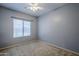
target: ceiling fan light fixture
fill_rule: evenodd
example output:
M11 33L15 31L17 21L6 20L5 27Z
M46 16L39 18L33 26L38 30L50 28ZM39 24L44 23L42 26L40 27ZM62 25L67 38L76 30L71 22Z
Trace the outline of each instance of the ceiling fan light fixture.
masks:
M29 9L35 12L43 9L43 8L38 6L38 3L30 3L29 5L31 6L26 8Z
M27 9L29 9L35 12L36 11L38 11L44 9L41 7L27 7Z

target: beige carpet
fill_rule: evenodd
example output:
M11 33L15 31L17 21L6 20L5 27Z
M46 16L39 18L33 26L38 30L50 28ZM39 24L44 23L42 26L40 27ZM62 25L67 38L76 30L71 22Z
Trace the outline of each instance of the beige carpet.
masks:
M3 55L10 56L76 56L76 54L66 51L65 51L61 49L57 49L56 47L48 45L47 43L40 41L31 41L29 42L25 42L21 43L14 47L1 51L0 53L3 53Z

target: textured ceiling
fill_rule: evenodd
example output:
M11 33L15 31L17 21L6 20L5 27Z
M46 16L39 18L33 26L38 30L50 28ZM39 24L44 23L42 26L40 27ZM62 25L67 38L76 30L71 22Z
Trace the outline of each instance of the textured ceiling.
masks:
M43 10L40 10L36 12L34 12L31 10L27 9L28 6L29 8L29 4L27 3L4 3L0 4L0 5L10 9L22 12L30 15L38 17L50 11L65 5L64 3L39 3L38 5L39 7L43 7Z

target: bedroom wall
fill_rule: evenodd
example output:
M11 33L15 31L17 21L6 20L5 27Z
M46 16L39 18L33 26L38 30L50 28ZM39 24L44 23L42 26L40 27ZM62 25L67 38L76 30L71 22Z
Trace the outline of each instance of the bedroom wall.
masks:
M11 10L7 9L3 7L0 7L0 47L4 47L14 43L24 41L22 40L36 39L37 39L37 35L36 37L37 33L35 32L37 31L36 27L37 27L36 23L37 25L37 19L34 17L23 13ZM12 27L13 29L12 24L12 18L10 17L14 17L21 18L31 21L32 21L32 36L30 37L23 37L17 38L13 38L13 34Z
M79 4L70 4L68 5L63 7L56 10L50 12L46 14L39 17L38 20L38 33L39 39L53 44L57 45L57 46L72 50L78 52L79 52Z

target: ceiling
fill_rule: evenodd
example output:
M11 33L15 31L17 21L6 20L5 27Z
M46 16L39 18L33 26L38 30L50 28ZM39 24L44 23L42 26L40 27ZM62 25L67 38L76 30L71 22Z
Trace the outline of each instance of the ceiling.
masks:
M31 10L27 9L28 6L29 8L29 3L1 3L0 6L1 6L14 10L22 12L30 15L38 17L50 11L62 6L66 4L64 3L39 3L38 5L39 7L43 7L43 9L36 12L34 12Z

